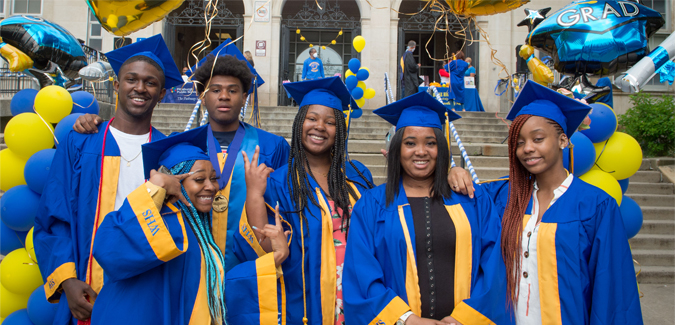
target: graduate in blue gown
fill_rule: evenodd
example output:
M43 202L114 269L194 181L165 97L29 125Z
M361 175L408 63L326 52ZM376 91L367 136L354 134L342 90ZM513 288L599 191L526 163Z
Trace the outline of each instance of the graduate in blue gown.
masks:
M450 62L443 67L449 72L450 76L450 84L455 100L456 104L463 109L464 99L464 77L465 73L469 67L469 65L465 60L464 62L465 56L463 51L458 51Z
M464 195L452 193L446 180L449 163L449 146L441 130L441 121L445 119L445 107L427 93L419 93L374 111L378 115L396 126L397 130L392 140L387 158L387 183L368 191L357 203L354 209L344 271L345 309L347 324L450 324L458 321L464 324L491 324L501 321L504 316L504 301L497 293L503 292L503 265L498 242L500 225L490 197L478 190L474 199ZM450 111L447 116L451 120L461 118Z
M58 145L35 221L34 243L41 272L45 280L45 291L48 301L59 304L55 317L55 324L77 324L77 319L84 320L89 318L94 300L106 281L106 276L98 262L91 254L92 243L98 227L106 215L117 208L116 197L120 202L134 187L143 183L141 159L132 155L140 152L140 143L136 143L138 148L131 148L132 154L122 155L122 138L116 139L116 134L140 138L143 143L159 140L166 136L150 126L153 109L168 89L182 83L182 78L161 36L161 34L108 53L107 57L120 80L113 82L119 98L119 103L113 119L95 128L96 134L89 135L70 132Z
M225 260L212 235L211 210L215 195L218 190L217 174L207 155L207 142L208 130L202 128L180 133L163 140L144 145L143 150L145 173L148 180L129 195L120 209L107 215L100 227L94 243L94 256L106 271L110 280L100 293L92 313L92 324L224 324L227 316L225 305ZM288 256L286 237L277 213L277 226L269 225L259 231L272 240L275 251L262 257L260 261L278 265ZM156 172L161 166L167 168L168 172Z
M343 315L341 298L341 257L345 244L342 238L347 234L351 210L354 204L372 184L372 175L362 163L348 160L346 151L347 127L343 112L358 108L340 77L285 84L286 89L301 106L293 124L290 165L272 171L254 156L246 172L248 193L245 212L242 216L239 230L235 235L235 252L240 260L252 261L270 251L267 239L253 236L251 230L272 222L265 212L265 205L274 206L278 203L281 214L292 226L289 257L282 265L283 275L271 286L230 271L226 282L228 321L238 324L335 324Z
M569 139L589 112L591 107L530 81L524 87L507 118L513 121L509 134L509 159L511 172L508 180L489 183L487 187L503 214L503 231L501 241L507 269L508 286L507 297L514 310L516 324L642 324L641 308L632 258L621 215L616 201L602 190L575 177L562 166L562 151L569 143Z

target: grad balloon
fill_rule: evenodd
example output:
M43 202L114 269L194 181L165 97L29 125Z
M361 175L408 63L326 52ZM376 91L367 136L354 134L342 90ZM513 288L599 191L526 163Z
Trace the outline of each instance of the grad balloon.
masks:
M144 28L155 22L160 20L182 4L184 0L148 0L144 1L132 0L86 0L92 12L106 30L118 36L125 36Z
M599 1L575 1L546 18L526 38L527 43L552 55L556 70L563 73L582 73L606 75L627 69L644 57L648 52L648 38L663 26L665 22L662 16L656 11L632 1L597 0Z
M79 70L78 75L83 79L90 81L103 81L110 80L115 75L110 63L103 61L99 61L90 64L83 68Z
M3 40L0 44L0 53L9 62L10 70L15 72L33 68L39 70L57 71L55 65L68 78L74 79L78 77L78 71L87 65L84 52L79 42L72 34L62 27L43 18L35 16L15 15L0 21L0 36ZM44 80L40 80L42 87Z

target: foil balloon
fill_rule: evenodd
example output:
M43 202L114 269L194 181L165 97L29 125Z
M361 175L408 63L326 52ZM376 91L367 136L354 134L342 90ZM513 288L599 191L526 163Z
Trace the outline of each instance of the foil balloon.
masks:
M118 36L125 36L144 28L157 21L161 20L172 11L180 6L184 0L86 0L89 7L103 27L108 31Z
M538 83L546 86L554 81L554 77L553 73L548 66L547 66L538 58L534 56L534 48L529 45L523 45L519 52L519 56L526 60L528 68L533 74L533 80Z
M615 81L615 85L624 92L633 93L637 92L659 71L664 70L672 64L670 60L675 59L675 33L674 32L650 53L627 71L619 76Z
M553 56L555 69L562 73L607 75L627 69L635 64L647 54L648 38L664 25L665 21L658 12L640 4L630 1L596 0L598 1L575 1L549 16L533 29L526 38L527 43Z
M79 70L79 76L83 79L94 82L101 81L107 81L112 79L115 75L113 70L111 66L108 62L102 61L98 61L93 63Z
M79 42L72 34L62 27L41 17L24 15L15 15L0 21L0 53L4 59L8 61L11 71L24 71L37 77L42 87L52 84L65 85L72 79L78 78L78 71L87 65L85 55Z
M446 3L450 6L450 10L458 15L467 17L470 16L480 16L496 14L507 12L520 7L525 4L530 2L530 0L446 0Z

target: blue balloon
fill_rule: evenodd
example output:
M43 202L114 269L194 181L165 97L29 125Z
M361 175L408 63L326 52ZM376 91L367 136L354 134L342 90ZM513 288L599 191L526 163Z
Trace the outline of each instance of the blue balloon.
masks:
M73 128L73 126L79 116L83 115L83 113L75 113L67 116L62 119L56 126L54 130L54 134L59 144L65 141L67 135Z
M605 141L610 138L617 128L617 119L613 110L604 104L599 103L590 104L592 111L589 115L591 122L590 129L578 131L580 132L588 137L593 143L597 143Z
M11 115L15 116L19 114L29 112L33 112L33 109L35 98L39 90L31 89L25 89L18 92L13 96L11 100L10 105Z
M33 324L38 325L49 325L53 324L54 318L57 310L58 304L52 304L47 301L44 289L44 286L40 286L32 292L29 298L27 306L27 314Z
M39 194L42 194L44 186L48 177L50 168L56 149L44 149L32 155L27 162L24 169L24 176L28 187L35 192Z
M27 309L21 309L12 313L6 317L2 323L2 325L36 325L34 324L33 324L28 316Z
M361 68L363 69L359 69L356 75L357 75L357 79L360 81L364 81L364 80L368 79L369 75L369 74L368 70Z
M0 254L5 255L9 254L12 251L19 248L23 248L25 245L25 239L28 232L17 232L8 227L2 222L0 222Z
M348 62L348 66L352 73L357 74L360 68L361 64L358 58L353 58Z
M360 118L362 115L363 114L363 110L361 109L353 109L351 113L351 114L350 118L353 119Z
M345 84L350 91L357 87L358 81L357 77L352 75L346 78Z
M360 99L363 97L364 93L363 89L359 87L357 87L352 90L351 91L352 97L356 100Z
M643 222L643 214L641 209L639 205L632 199L624 195L620 207L621 214L623 219L624 227L626 232L627 238L631 238L635 236L640 230L642 226Z
M595 161L596 155L595 149L591 140L583 134L576 132L571 136L570 142L574 145L573 152L574 166L574 175L578 177L590 170L593 166ZM563 151L563 164L565 168L570 169L569 164L569 148L565 148Z
M95 97L91 93L84 91L76 91L71 94L73 101L73 107L71 113L78 113L99 114L99 104Z
M626 179L620 180L618 182L621 187L622 193L623 194L625 194L628 188L629 184L629 180L627 177Z
M555 67L559 72L574 74L579 73L607 75L626 70L648 54L648 38L661 28L665 23L664 18L656 11L636 2L626 1L600 0L596 1L574 1L545 19L534 29L529 34L526 38L534 47L552 55Z
M34 192L26 185L19 185L11 188L0 198L0 217L6 226L16 231L28 231L33 225L40 199L40 195Z

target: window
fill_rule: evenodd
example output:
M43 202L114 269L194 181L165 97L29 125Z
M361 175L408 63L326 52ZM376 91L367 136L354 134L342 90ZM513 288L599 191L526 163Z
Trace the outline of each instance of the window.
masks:
M13 13L16 14L41 14L42 0L14 0L14 4Z
M90 10L89 15L89 20L88 29L89 27L88 36L88 40L87 45L92 48L98 50L99 52L102 51L102 28L99 22L93 13Z
M662 15L666 22L661 29L666 31L670 30L671 19L669 18L670 8L672 0L642 0L642 4L658 12Z
M0 0L0 17L4 17L4 0Z

